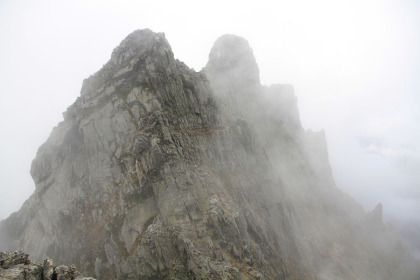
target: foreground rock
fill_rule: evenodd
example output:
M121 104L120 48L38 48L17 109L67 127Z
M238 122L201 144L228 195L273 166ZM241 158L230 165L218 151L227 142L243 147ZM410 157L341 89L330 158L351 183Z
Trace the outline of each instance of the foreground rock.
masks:
M0 223L0 237L9 248L21 248L39 260L51 258L61 263L74 263L82 272L100 279L312 279L395 279L418 280L420 274L416 264L391 228L383 224L379 216L366 214L360 206L336 188L329 165L324 132L305 132L301 125L293 88L289 85L261 86L259 76L259 70L251 48L245 39L232 35L223 36L217 40L210 53L208 65L199 73L177 60L163 34L145 30L138 30L129 35L113 52L110 61L99 71L84 81L80 97L65 111L64 120L52 132L48 140L39 149L30 171L37 187L35 192L19 211ZM48 261L44 270L46 277L52 276ZM72 273L57 267L52 273Z
M82 277L80 273L76 270L74 266L69 267L61 265L57 267L53 265L52 259L46 259L42 265L34 261L28 259L28 255L22 252L18 252L0 252L0 280L10 280L14 279L19 280L95 280L94 278L88 277Z

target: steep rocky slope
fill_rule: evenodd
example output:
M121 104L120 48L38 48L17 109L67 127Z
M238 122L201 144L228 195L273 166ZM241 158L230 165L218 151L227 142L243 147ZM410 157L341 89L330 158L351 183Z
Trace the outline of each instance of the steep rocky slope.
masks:
M61 263L75 263L80 270L99 279L419 279L419 272L414 261L402 246L396 234L381 222L380 210L368 215L352 200L335 187L329 165L324 132L305 132L300 124L296 98L290 85L261 86L259 79L259 70L251 49L244 39L229 34L219 38L212 49L206 66L199 74L175 58L164 35L147 30L138 30L129 35L113 52L110 61L99 71L84 81L80 97L65 112L63 121L52 132L46 143L41 146L30 170L37 189L19 211L0 223L1 240L11 248L21 248L38 259L50 257Z

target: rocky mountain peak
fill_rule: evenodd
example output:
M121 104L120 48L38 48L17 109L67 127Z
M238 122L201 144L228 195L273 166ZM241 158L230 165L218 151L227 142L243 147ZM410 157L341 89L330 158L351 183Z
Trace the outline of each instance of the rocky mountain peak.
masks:
M118 86L118 82L130 75L134 73L143 72L159 73L174 72L176 62L171 47L165 37L164 33L155 33L148 29L137 30L128 35L113 51L110 60L96 73L83 81L81 92L81 96L86 100L92 97L102 96L101 92L103 92L104 86L108 87L114 85Z
M232 75L236 78L240 78L241 82L245 82L259 84L260 80L259 75L259 70L253 51L249 45L248 41L241 37L229 34L221 36L217 39L212 48L209 55L209 60L206 66L206 69L211 72L217 73L220 75Z
M113 52L111 58L99 71L84 81L81 96L67 110L64 120L52 132L48 140L39 149L31 171L37 189L19 211L0 223L0 249L13 250L20 248L38 260L52 258L60 263L73 263L84 273L102 280L119 279L186 279L190 280L225 279L239 280L252 279L370 279L419 279L418 266L400 244L399 239L380 222L373 224L370 217L353 201L336 188L329 166L324 133L305 133L300 124L296 100L291 85L264 87L259 82L259 70L252 51L245 39L232 35L224 35L216 41L206 67L199 74L176 60L163 34L144 29L131 33Z
M149 29L144 29L140 30L137 30L131 33L121 42L119 46L114 49L111 56L111 62L117 65L121 65L130 60L134 57L139 57L146 54L149 56L153 51L155 55L167 56L167 62L173 58L173 54L170 46L165 37L164 33L155 33Z

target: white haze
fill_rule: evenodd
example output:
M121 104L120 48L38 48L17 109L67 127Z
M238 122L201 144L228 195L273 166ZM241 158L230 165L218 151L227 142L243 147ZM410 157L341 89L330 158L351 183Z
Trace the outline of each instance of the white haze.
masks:
M113 49L134 29L149 28L156 32L164 32L177 58L199 71L205 65L212 44L221 34L232 33L242 36L250 42L260 68L261 79L264 84L281 83L293 84L297 95L302 122L305 129L326 131L331 164L337 184L342 190L351 195L369 211L380 201L383 205L386 220L402 223L413 221L420 222L420 99L420 2L412 0L396 0L344 1L340 0L296 1L180 1L35 1L1 0L0 5L0 102L1 106L0 115L0 220L18 209L35 189L29 173L31 161L35 157L37 148L46 140L53 127L62 119L62 113L78 97L83 79L100 69L109 58Z

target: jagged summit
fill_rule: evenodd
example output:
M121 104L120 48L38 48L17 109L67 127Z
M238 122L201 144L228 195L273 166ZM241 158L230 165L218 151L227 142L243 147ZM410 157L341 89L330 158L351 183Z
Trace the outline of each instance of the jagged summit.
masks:
M336 188L329 166L324 133L306 133L301 126L293 89L285 84L265 88L259 82L258 67L247 41L234 35L223 36L216 41L206 67L199 74L173 58L171 48L162 34L146 30L132 32L115 50L110 59L101 70L85 80L80 97L66 111L64 120L52 132L49 138L39 149L30 171L37 188L19 211L0 223L0 249L22 249L36 259L52 258L59 263L74 263L85 275L96 275L97 279L195 280L220 279L240 280L253 279L365 279L373 280L394 279L417 280L420 274L413 260L395 235L378 221L373 224L371 216L363 212L362 208Z
M98 91L102 89L101 85L110 85L119 86L118 81L130 74L134 71L139 72L141 67L148 66L148 69L143 69L143 73L159 73L172 72L176 62L171 47L165 37L164 33L155 33L148 29L137 30L129 34L113 51L110 60L105 64L103 68L93 75L83 81L81 92L81 96L87 100L91 97L99 94Z
M229 34L221 36L217 39L212 48L209 55L209 60L206 66L207 71L217 73L221 75L230 75L234 74L234 79L240 79L241 82L247 82L256 84L260 83L259 70L255 57L251 48L249 45L248 41L241 37Z
M119 46L114 49L111 56L111 60L110 60L113 64L120 65L126 62L131 59L135 56L139 57L144 56L157 56L158 53L162 56L166 56L167 63L168 62L173 59L173 54L170 46L168 42L165 37L164 33L155 33L149 29L144 29L140 30L137 30L131 33L121 42ZM152 55L151 52L156 52Z

